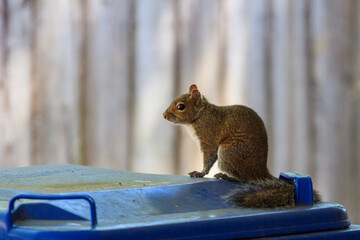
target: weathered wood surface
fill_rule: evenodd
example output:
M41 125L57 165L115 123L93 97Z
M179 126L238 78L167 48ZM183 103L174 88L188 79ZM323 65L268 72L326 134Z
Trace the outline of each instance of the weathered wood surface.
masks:
M360 223L360 2L356 0L302 0L237 1L233 0L188 0L184 1L156 0L90 0L86 1L60 0L46 1L0 0L0 164L1 168L56 163L74 163L142 172L180 174L201 168L201 152L184 128L173 126L162 119L162 113L173 98L186 90L195 81L211 102L219 104L245 104L255 109L263 118L269 133L270 146L269 167L275 176L281 171L298 171L312 176L315 184L326 200L339 202L347 206L353 223Z

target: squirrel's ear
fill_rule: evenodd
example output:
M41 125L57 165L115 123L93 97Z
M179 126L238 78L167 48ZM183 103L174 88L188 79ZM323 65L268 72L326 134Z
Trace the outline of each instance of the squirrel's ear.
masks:
M200 102L201 96L200 92L196 89L191 92L191 97L194 101L194 102L197 106Z
M194 84L192 84L189 89L189 92L191 95L194 90L198 90L196 85Z

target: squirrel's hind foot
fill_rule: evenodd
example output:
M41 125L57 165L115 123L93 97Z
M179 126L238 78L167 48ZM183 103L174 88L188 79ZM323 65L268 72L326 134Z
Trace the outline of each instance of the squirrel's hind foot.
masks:
M218 173L213 176L217 179L221 179L232 182L241 182L237 179L232 177L229 177L227 174L223 173Z

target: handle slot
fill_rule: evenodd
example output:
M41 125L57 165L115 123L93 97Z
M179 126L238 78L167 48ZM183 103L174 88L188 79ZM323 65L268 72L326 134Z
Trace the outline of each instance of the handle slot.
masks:
M7 227L10 229L13 227L14 221L12 212L13 212L15 204L16 201L20 199L41 200L84 200L88 202L90 207L91 223L91 227L94 228L97 224L97 220L96 207L95 202L93 198L87 195L35 195L19 194L21 195L14 196L9 202L9 207L7 215L8 215Z

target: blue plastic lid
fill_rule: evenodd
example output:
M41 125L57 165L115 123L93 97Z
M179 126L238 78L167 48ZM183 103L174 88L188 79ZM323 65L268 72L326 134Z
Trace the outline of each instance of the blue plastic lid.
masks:
M4 190L0 191L0 239L118 239L122 238L135 239L224 239L265 237L340 229L348 227L350 223L346 211L341 205L326 203L298 207L284 210L278 209L267 210L259 209L246 209L235 207L223 197L229 194L233 189L238 188L240 184L214 179L194 179L184 176L177 176L142 174L138 174L102 169L69 165L50 166L58 171L53 172L45 167L41 171L35 167L29 168L27 172L30 178L19 178L13 189ZM94 187L83 187L92 190L84 192L78 191L69 192L70 181L68 186L63 186L64 192L57 186L42 185L37 180L38 188L33 190L57 189L56 194L52 191L32 191L19 189L21 185L31 178L43 179L48 178L61 178L61 173L65 175L78 185L85 184L85 182L79 183L78 178L82 175L89 183L93 178ZM100 190L95 188L102 186L109 188L115 181L120 189ZM7 177L0 170L0 175L5 182ZM11 182L16 181L16 174L12 174ZM37 198L42 195L41 200L30 200ZM64 169L74 169L73 173ZM103 182L99 182L99 176L103 178ZM36 174L31 174L32 169Z

